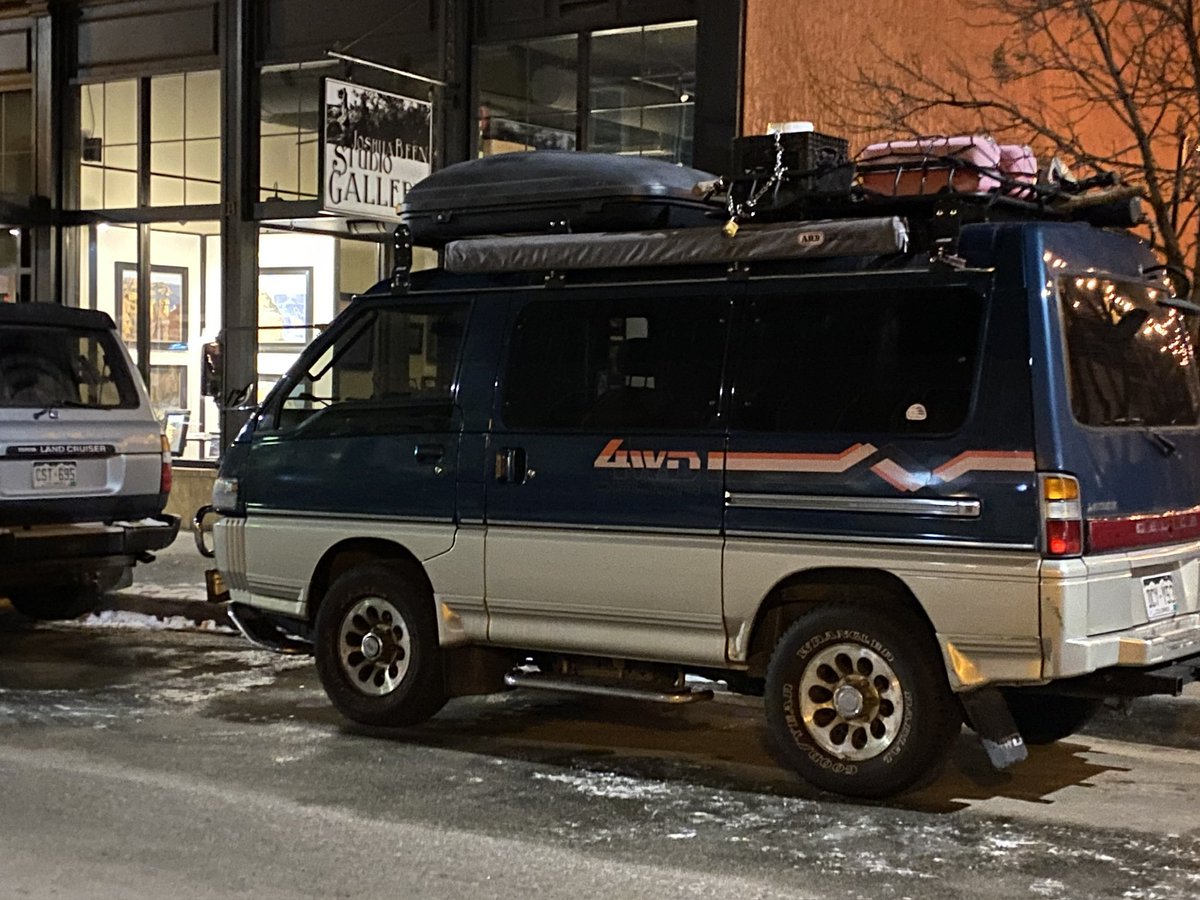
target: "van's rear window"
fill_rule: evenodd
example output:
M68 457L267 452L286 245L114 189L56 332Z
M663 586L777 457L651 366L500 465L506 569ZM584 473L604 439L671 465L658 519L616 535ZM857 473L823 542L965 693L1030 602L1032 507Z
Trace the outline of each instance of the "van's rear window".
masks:
M138 397L130 374L113 336L103 331L32 325L0 327L0 408L34 408L57 407L92 408L137 408Z
M1153 286L1089 275L1064 277L1059 283L1074 416L1082 424L1101 427L1186 426L1200 424L1200 374L1184 314L1177 309L1158 303L1165 295Z

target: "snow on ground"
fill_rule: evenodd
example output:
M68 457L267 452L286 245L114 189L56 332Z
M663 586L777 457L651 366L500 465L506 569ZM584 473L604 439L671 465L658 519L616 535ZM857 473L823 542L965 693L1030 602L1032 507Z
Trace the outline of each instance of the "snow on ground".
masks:
M182 616L157 616L123 610L102 610L82 620L80 624L85 626L124 629L163 630L200 630L232 634L233 630L209 620L198 622Z

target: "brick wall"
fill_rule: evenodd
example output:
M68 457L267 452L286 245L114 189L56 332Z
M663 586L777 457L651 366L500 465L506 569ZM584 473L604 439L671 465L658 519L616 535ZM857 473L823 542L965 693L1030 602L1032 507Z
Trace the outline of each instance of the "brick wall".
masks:
M865 131L864 118L854 112L864 101L854 81L860 69L870 70L881 65L873 41L891 55L914 54L920 58L923 70L938 79L950 76L947 48L986 64L997 44L1001 31L971 14L963 0L854 0L838 4L822 4L792 0L747 0L746 43L743 125L744 133L761 133L769 121L805 119L815 122L818 130L853 135L852 146L857 149L876 135ZM923 130L940 133L975 130L965 118L956 124L945 114L937 114L924 123ZM1017 87L1012 96L1035 103L1039 96L1027 87Z

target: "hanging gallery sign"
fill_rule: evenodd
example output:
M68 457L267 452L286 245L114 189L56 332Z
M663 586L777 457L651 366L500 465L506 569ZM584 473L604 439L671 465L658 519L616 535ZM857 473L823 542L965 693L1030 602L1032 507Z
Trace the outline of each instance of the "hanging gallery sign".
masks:
M322 208L327 212L354 217L398 221L397 208L412 185L430 174L432 154L432 103L329 78L323 80Z

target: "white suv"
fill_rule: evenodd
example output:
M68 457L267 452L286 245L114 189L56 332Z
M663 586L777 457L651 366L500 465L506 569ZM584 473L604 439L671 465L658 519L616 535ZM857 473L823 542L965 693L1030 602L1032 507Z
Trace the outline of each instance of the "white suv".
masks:
M171 459L145 389L107 314L49 304L4 304L0 306L0 597L6 596L17 610L34 619L72 618L95 608L101 592L130 583L132 565L154 559L149 552L171 544L178 532L179 518L162 514L171 485Z

